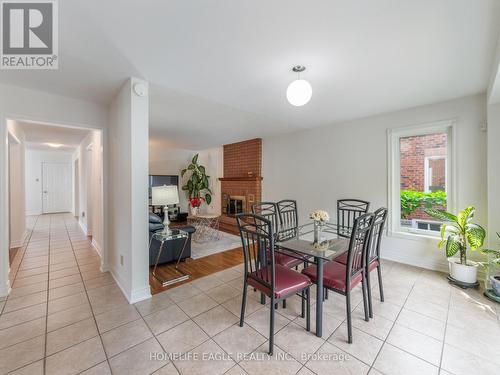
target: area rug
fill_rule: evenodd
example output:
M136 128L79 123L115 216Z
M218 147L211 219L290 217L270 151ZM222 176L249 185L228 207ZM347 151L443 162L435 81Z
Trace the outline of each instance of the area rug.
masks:
M205 257L214 254L241 247L242 246L240 237L223 232L219 230L219 240L196 241L192 240L191 243L191 259L197 259Z

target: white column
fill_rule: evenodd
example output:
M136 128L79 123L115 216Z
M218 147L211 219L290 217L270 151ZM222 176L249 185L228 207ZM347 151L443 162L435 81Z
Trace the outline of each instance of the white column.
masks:
M8 214L9 210L8 203L8 149L7 127L6 118L2 116L0 119L1 123L0 124L0 297L6 296L10 293L9 270L9 245L8 241L9 233L9 221Z
M136 302L151 297L149 285L149 261L148 196L149 122L149 110L148 87L146 82L132 77L124 85L114 100L110 108L110 118L108 132L108 150L109 154L108 175L108 207L109 211L108 220L108 230L109 268L130 303Z

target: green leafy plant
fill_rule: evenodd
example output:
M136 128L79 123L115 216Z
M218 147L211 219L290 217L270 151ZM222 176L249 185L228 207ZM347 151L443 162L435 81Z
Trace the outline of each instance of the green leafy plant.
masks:
M206 174L206 168L198 163L198 153L192 159L191 163L186 168L181 171L181 177L184 177L185 174L190 172L191 174L185 185L181 187L186 193L190 202L200 202L200 200L204 200L208 204L210 204L212 200L212 192L209 186L209 178L211 177Z
M485 229L478 224L472 222L475 212L475 208L470 206L460 211L457 216L443 210L430 209L426 209L425 212L432 217L445 222L441 225L441 240L438 246L441 250L446 243L446 253L447 257L451 257L460 252L460 264L467 265L467 250L469 246L471 250L476 250L483 245L486 234Z
M445 191L427 192L422 192L410 190L400 190L401 214L401 218L404 219L410 217L413 212L422 207L426 209L430 209L436 206L442 206L444 209L446 206L446 202L447 196Z
M480 265L487 269L489 269L492 267L500 267L500 251L498 250L487 249L483 249L482 248L481 253L487 256L488 256L488 260L484 262L479 262ZM500 240L500 233L495 233Z

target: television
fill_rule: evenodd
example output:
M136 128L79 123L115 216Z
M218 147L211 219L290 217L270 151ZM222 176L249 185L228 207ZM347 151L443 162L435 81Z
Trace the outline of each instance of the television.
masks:
M174 185L178 187L179 180L179 176L177 175L149 175L149 197L151 200L152 196L152 187L162 186L164 185L169 186Z

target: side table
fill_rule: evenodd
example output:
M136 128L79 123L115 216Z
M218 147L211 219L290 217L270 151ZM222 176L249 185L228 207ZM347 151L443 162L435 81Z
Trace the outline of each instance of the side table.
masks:
M188 242L189 237L189 233L179 229L175 229L168 232L163 231L154 233L151 238L149 247L151 248L151 244L154 239L161 243L156 260L152 275L161 283L163 287L189 279L189 274L188 274L179 268L179 263L182 257L184 251ZM185 240L175 267L175 270L180 276L169 279L164 279L156 274L158 263L162 253L167 246L165 246L170 240L180 239L181 237Z
M191 225L195 226L196 230L195 234L193 239L197 242L210 241L220 240L220 233L219 229L220 215L212 214L200 214L196 216L188 216L187 220Z

